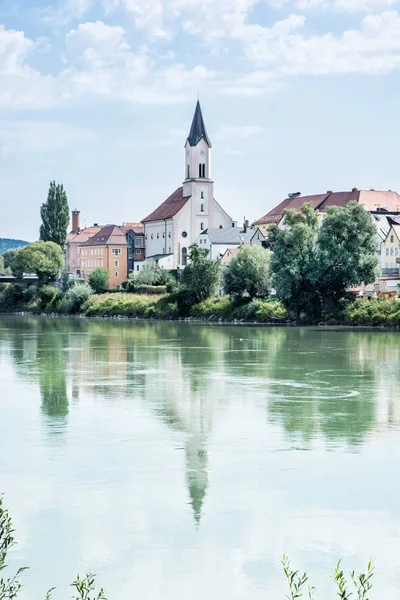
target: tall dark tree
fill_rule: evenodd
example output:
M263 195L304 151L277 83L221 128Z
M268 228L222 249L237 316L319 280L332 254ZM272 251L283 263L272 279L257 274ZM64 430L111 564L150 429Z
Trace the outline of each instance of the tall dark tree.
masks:
M65 246L69 221L69 209L67 195L62 184L57 184L53 180L50 184L47 200L41 207L41 212L42 224L40 227L40 241L51 241L57 244L63 249Z

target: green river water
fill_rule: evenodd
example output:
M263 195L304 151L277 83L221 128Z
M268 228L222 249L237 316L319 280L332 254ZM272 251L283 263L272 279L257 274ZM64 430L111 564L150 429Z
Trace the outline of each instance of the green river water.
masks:
M55 599L71 599L69 584L78 572L95 571L110 600L233 600L283 600L287 590L279 561L285 552L297 567L308 570L320 600L335 598L329 573L339 557L347 569L362 567L372 555L376 557L375 599L392 600L400 598L400 333L392 332L298 328L234 327L176 323L0 316L0 487L17 529L18 545L9 558L10 566L29 565L21 600L43 600L47 589L56 584Z

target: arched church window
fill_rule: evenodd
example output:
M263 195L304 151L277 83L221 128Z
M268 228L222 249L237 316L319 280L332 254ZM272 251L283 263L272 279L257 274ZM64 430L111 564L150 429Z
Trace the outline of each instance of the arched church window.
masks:
M199 164L199 178L203 177L202 176L202 164Z
M201 191L201 199L204 199L204 193L205 192Z
M204 229L204 224L205 223L201 222L200 227L201 231L205 230Z
M159 233L157 233L157 239L159 239Z
M190 167L191 166L187 165L187 178L191 177L190 176Z
M182 259L181 261L183 266L186 266L187 264L187 249L188 248L184 247L182 249Z
M202 176L204 179L205 175L205 164L202 164Z
M200 208L201 212L204 212L204 205L202 202L201 206L201 210Z

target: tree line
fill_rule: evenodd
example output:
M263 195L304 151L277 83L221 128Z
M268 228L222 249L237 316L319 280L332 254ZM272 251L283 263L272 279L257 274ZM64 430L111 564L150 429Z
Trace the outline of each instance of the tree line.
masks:
M208 251L195 245L190 247L189 262L179 279L149 260L140 274L131 274L124 285L125 292L139 291L141 285L163 286L177 304L181 315L186 316L193 307L218 292L230 295L238 303L273 296L280 300L292 318L297 319L301 317L316 320L334 315L349 296L351 288L374 282L378 275L378 244L375 227L370 215L361 205L354 201L343 207L328 207L322 217L308 204L304 204L299 212L292 209L283 211L283 227L272 223L268 232L268 249L244 244L226 267L208 257ZM41 208L40 240L16 251L8 251L4 257L4 266L9 267L17 278L22 278L24 273L35 273L41 286L58 279L63 268L63 252L66 243L69 218L67 194L62 184L51 181L47 199ZM97 268L89 277L89 288L98 294L107 290L110 276L107 269ZM61 277L62 288L68 288L68 274L64 272ZM82 290L82 297L89 294Z

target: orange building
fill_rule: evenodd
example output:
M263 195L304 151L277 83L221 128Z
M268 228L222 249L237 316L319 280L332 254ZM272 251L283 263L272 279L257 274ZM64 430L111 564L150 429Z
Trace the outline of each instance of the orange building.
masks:
M129 234L131 230L115 225L107 225L100 230L87 241L80 245L80 264L81 274L87 282L91 272L100 267L104 267L109 271L110 275L109 289L120 289L123 282L127 279L128 273L128 262L129 246L128 239L134 239Z

